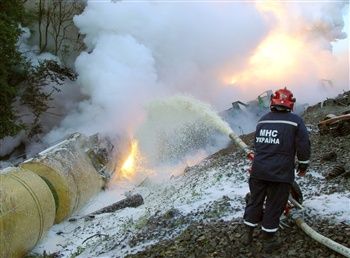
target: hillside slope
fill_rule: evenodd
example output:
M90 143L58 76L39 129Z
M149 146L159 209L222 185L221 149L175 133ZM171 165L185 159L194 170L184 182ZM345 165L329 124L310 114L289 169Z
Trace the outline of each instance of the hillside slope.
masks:
M54 257L259 257L342 257L336 253L312 240L293 224L293 220L285 220L291 226L280 230L279 234L284 244L280 250L268 256L262 253L262 248L259 238L259 230L256 231L253 246L248 248L244 247L241 239L244 227L241 222L245 203L244 197L248 191L248 170L250 166L243 153L231 144L226 148L210 156L194 166L185 168L184 174L159 183L146 179L141 185L131 188L120 185L116 188L100 194L73 220L62 223L53 227L46 238L31 253L36 257L45 254ZM305 177L296 179L302 190L304 197L304 220L317 231L346 246L350 247L350 182L349 175L350 145L350 134L342 136L320 135L317 124L328 113L340 114L350 109L350 101L339 104L338 101L327 100L326 106L319 104L309 108L303 116L308 127L313 150L310 169ZM79 217L111 202L134 193L142 194L145 204L136 208L128 208L111 213L101 214L87 220ZM343 167L344 174L331 178L330 172L336 168ZM253 134L241 136L248 144L252 144ZM342 94L343 99L350 100L349 92Z

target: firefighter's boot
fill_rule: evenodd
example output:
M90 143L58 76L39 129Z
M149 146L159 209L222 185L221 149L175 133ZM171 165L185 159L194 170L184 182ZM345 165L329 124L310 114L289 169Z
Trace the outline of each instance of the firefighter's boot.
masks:
M251 244L253 240L253 237L254 227L251 227L246 225L245 228L245 232L243 236L242 241L245 246L247 246Z
M268 233L263 231L263 248L266 253L271 253L274 251L279 249L282 245L282 244L279 240L275 233Z

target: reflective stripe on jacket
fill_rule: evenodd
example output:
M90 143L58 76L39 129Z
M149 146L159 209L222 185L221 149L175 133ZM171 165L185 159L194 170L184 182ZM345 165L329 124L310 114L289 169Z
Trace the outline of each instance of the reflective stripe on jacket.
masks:
M257 124L255 135L255 157L253 163L251 177L269 181L293 183L294 178L295 155L297 155L298 160L305 164L309 162L311 148L308 133L302 118L295 114L290 112L270 112L262 117Z

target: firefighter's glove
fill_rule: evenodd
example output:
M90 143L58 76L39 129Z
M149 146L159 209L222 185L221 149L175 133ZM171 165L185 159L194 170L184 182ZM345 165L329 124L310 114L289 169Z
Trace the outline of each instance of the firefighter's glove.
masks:
M300 163L299 162L298 167L297 169L298 173L297 175L301 177L305 176L306 172L307 169L309 165L304 163Z

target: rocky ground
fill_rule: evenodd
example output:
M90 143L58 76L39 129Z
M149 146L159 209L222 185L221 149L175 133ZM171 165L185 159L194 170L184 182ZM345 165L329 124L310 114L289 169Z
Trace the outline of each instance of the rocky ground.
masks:
M279 237L284 244L281 249L271 254L267 254L263 252L259 232L256 232L252 247L245 247L242 243L242 236L244 231L244 227L239 219L230 221L219 221L208 223L199 222L192 224L179 236L174 239L160 242L144 251L126 257L243 257L324 257L343 257L312 240L299 229L295 226L279 231ZM331 226L329 222L315 221L311 226L318 228L319 232L332 237L340 243L350 246L350 230L349 226L341 224L336 226Z
M284 244L281 249L271 254L264 254L258 230L255 234L253 246L249 247L242 246L242 237L244 229L240 219L235 219L228 221L217 219L209 221L205 219L193 222L187 218L180 218L190 225L179 235L173 238L161 241L136 254L132 254L126 257L343 257L311 239L304 233L289 219L290 227L279 231L279 236ZM350 109L349 102L343 105L329 99L324 107L320 104L308 109L303 116L309 129L313 151L311 162L311 168L318 176L307 175L304 179L298 181L301 188L310 190L303 192L305 200L312 197L325 194L340 193L349 195L350 181L348 174L350 170L349 166L350 154L350 135L334 137L330 135L320 136L317 123L330 113L338 115ZM304 213L304 218L307 223L320 233L348 247L350 246L350 223L335 221L331 218L324 219L316 212L309 211ZM213 167L223 163L237 150L235 146L231 146L213 155L206 164ZM252 143L253 135L247 135L242 138L248 143ZM173 218L167 218L176 222L179 218L175 211ZM334 172L340 171L339 166L346 172L337 176ZM187 172L198 169L198 165L187 169ZM350 198L343 206L350 208ZM137 245L137 236L134 237L133 244ZM214 207L208 207L208 211L213 212ZM241 152L236 155L243 155Z
M284 246L270 255L263 252L258 230L256 230L253 244L250 248L242 246L242 237L244 230L241 219L245 204L245 196L248 191L247 183L249 164L243 152L237 149L233 144L193 166L185 168L183 176L173 177L166 182L159 184L146 180L140 185L131 190L128 194L141 194L145 203L137 208L127 208L111 213L98 215L87 221L80 219L65 222L53 227L45 240L34 249L30 257L84 258L97 257L243 257L340 257L342 256L311 239L297 227L290 217L283 220L290 226L280 230L278 234ZM302 215L307 223L318 232L350 248L350 220L349 216L350 204L350 180L349 176L350 144L350 134L340 136L320 135L317 125L328 113L338 115L350 109L350 96L347 92L345 104L336 100L329 100L325 103L310 107L303 116L309 130L313 150L310 169L305 177L296 179L303 193L305 210ZM252 146L254 135L250 134L242 137L245 142ZM321 206L329 206L326 213Z

